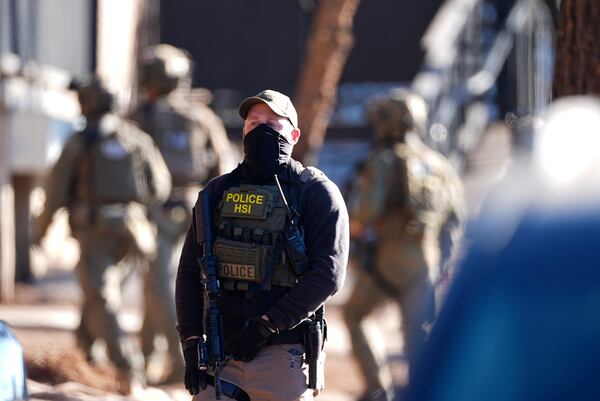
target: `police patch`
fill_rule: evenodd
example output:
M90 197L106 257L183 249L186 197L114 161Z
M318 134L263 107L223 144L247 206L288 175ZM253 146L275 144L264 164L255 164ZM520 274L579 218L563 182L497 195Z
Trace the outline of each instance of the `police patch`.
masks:
M257 281L257 272L255 266L251 265L244 264L226 263L219 263L218 268L219 272L218 273L220 278L228 278L238 280L248 280Z
M172 150L181 151L186 151L190 147L190 143L189 134L183 131L178 131L174 132L169 132L165 134L165 141L168 148Z
M242 218L265 219L268 211L267 206L271 202L267 202L270 194L266 191L260 190L237 189L237 190L226 191L223 196L222 202L222 216Z
M122 160L127 156L128 152L126 148L116 139L108 139L101 144L101 151L104 156L109 159L116 160Z

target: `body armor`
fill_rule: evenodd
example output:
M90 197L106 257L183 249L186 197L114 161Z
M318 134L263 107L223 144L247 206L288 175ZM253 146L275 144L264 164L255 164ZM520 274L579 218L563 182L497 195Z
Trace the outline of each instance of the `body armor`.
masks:
M208 143L209 136L202 126L193 117L186 108L178 105L172 99L166 98L146 106L131 117L139 123L141 128L150 134L159 148L171 174L174 187L188 186L206 181L213 166L215 157Z
M224 289L248 291L251 287L251 282L260 285L262 289L270 289L271 285L290 287L295 286L300 272L295 272L284 251L284 229L288 222L286 209L276 186L240 185L225 191L218 205L216 230L217 238L214 247L214 253L217 258L219 276Z

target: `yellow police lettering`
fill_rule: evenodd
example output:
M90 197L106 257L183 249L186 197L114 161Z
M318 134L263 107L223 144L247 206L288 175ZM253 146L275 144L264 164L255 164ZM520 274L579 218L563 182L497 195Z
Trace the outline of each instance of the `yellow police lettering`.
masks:
M219 265L219 272L221 276L226 277L238 279L249 279L251 280L256 278L256 271L254 265L245 265L224 263Z
M234 206L234 213L241 214L250 214L252 209L252 205L249 204L237 203Z
M236 193L228 193L225 198L225 202L241 203L248 204L257 204L261 205L264 204L264 195L260 195L243 193L244 194Z

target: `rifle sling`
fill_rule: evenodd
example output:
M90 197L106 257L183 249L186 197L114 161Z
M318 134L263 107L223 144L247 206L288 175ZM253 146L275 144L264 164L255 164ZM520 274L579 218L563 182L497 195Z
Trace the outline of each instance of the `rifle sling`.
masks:
M236 385L230 382L221 379L221 387L223 395L238 401L250 401L250 397L243 389ZM207 384L214 387L214 376L207 374Z

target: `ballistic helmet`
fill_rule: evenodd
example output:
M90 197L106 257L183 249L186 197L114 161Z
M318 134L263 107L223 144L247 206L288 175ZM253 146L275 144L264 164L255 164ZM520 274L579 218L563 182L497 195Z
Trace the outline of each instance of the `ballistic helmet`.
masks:
M143 89L151 89L160 95L167 94L177 88L183 86L191 86L191 77L193 66L191 58L188 52L167 44L158 45L146 48L143 53L140 68L140 84Z
M425 129L427 121L427 106L424 100L418 95L404 89L394 89L384 96L373 100L368 107L367 112L367 117L370 124L375 129L375 139L380 142L396 142L403 141L406 133L410 131L415 132L422 136Z
M88 119L100 116L106 113L111 112L114 106L115 98L100 78L95 76L81 84L74 82L72 84L72 88L76 90L82 114Z

